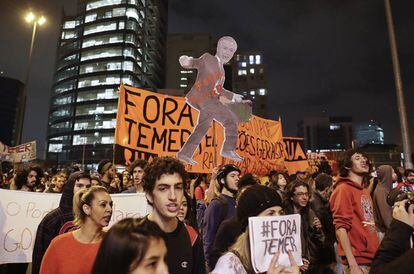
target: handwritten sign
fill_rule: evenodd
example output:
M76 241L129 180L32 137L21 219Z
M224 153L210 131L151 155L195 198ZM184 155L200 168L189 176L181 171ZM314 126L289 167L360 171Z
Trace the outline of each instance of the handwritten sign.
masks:
M39 193L32 192L14 191L0 189L0 264L9 263L22 263L31 262L33 249L38 225L46 214L52 210L58 207L61 194ZM131 217L142 217L148 214L151 210L143 193L135 194L119 194L111 195L114 204L112 217L109 226L124 218Z
M0 160L2 161L6 161L14 163L20 163L28 161L35 160L36 158L36 141L32 141L27 143L19 145L15 147L11 147L7 146L0 142Z
M137 159L144 158L149 161L158 156L175 156L187 140L196 125L198 117L198 112L186 104L185 98L160 94L141 89L121 85L120 90L115 137L115 164L126 165ZM220 156L219 150L225 138L222 126L217 123L216 138L216 148L214 148L212 127L207 131L196 151L193 158L199 165L186 165L188 172L210 173L214 165L214 149L217 149L217 161L219 165L233 163L240 167L243 173L251 173L263 176L268 174L272 169L283 168L284 152L282 137L282 126L280 121L268 120L253 115L250 121L238 124L237 154L244 158L244 162L234 162L229 159Z
M289 137L283 137L283 141L285 146L285 155L284 160L285 166L289 174L290 175L294 174L299 171L304 172L309 166L308 160L306 155L303 149L303 138Z
M294 214L290 215L280 216L249 217L249 233L250 237L251 259L253 268L256 273L262 273L267 271L271 260L276 253L276 252L280 252L278 264L284 266L290 266L290 262L288 256L288 251L292 251L295 259L298 265L302 265L301 252L301 236L300 238L301 220L299 214Z

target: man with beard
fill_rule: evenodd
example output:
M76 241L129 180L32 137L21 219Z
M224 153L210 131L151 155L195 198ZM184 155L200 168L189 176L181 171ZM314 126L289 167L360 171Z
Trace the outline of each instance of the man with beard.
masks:
M119 193L120 191L116 183L116 180L114 180L116 175L116 171L115 166L110 160L104 159L99 162L97 170L101 177L101 181L102 185L103 186L107 189L110 194Z
M361 274L369 273L370 267L379 245L379 241L375 225L372 202L369 191L363 185L364 177L368 175L370 171L370 164L367 157L357 150L352 149L344 152L343 163L340 169L340 178L335 185L335 188L330 199L330 205L333 215L333 222L335 226L338 243L338 255L342 258L343 269L345 274Z
M91 185L90 175L83 172L76 172L71 175L63 188L62 195L60 200L59 207L50 212L43 218L38 227L32 257L32 274L38 274L40 270L41 262L44 254L50 243L56 236L77 228L72 222L74 218L73 213L73 197L76 192L84 188L89 188Z
M138 159L131 163L129 167L129 172L132 176L133 182L133 186L122 192L125 193L143 193L144 191L142 182L144 175L144 170L147 164L147 161L143 159Z
M25 167L23 166L18 169L14 179L14 183L15 187L16 190L25 191L30 191L28 192L34 191L33 189L36 183L37 179L43 176L43 174L38 173L43 171L38 167L37 166Z
M29 166L31 167L24 166L20 166L17 170L16 174L14 178L14 181L11 186L11 190L16 190L29 192L33 192L36 184L37 179L43 176L43 170L38 166ZM28 265L27 263L12 263L10 264L6 264L0 265L0 273L5 273L22 274L26 273Z
M409 192L414 191L414 170L412 169L408 169L404 171L404 176L406 179L407 180L400 183L399 182L396 188L402 191L403 192Z
M238 190L238 183L240 176L240 169L234 165L224 165L219 171L217 175L217 179L221 193L218 197L213 199L205 211L203 222L203 236L204 252L207 264L211 270L214 268L215 260L211 255L213 250L213 246L217 231L220 225L223 221L231 218L236 215L236 201L235 197Z

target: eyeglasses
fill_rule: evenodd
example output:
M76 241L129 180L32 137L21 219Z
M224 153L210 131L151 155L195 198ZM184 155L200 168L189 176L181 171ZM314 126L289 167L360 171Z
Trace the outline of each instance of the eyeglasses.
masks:
M304 193L298 192L300 193L294 193L294 196L299 197L305 197L309 198L310 196L310 194L308 193Z

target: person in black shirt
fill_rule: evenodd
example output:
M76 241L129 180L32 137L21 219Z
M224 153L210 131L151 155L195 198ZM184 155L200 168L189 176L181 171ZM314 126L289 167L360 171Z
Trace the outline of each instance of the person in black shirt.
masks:
M171 274L205 274L205 262L203 252L202 243L195 230L178 220L177 216L179 211L184 194L184 183L187 177L184 165L178 160L171 157L155 158L145 169L145 173L143 181L143 185L146 196L149 203L153 208L153 212L146 216L146 221L151 221L156 223L166 235L167 257L167 265Z

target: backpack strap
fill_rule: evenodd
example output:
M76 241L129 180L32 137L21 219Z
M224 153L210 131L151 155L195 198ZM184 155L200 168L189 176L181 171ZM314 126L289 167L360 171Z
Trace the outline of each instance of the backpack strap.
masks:
M189 225L185 224L184 224L186 228L190 238L191 244L191 246L195 246L194 245L198 237L198 234L194 228Z

